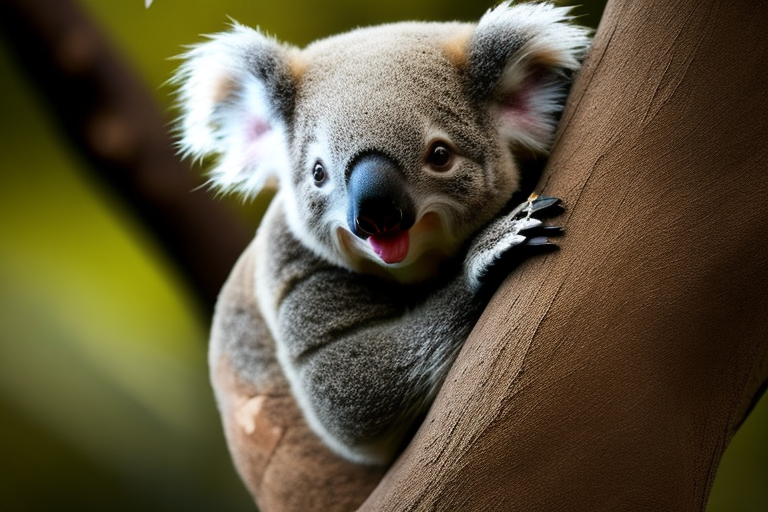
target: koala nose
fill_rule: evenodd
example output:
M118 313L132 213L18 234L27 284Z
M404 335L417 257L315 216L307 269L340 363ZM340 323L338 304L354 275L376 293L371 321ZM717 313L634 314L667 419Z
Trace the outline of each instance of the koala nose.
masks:
M386 156L378 154L368 154L357 160L352 166L348 182L348 189L350 201L347 220L350 229L356 236L365 239L372 235L409 229L415 221L415 209L413 201L407 190L405 178L396 164Z

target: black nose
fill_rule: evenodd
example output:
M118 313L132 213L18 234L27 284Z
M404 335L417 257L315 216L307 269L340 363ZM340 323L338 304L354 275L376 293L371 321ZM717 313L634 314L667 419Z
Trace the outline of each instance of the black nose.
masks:
M389 158L380 154L368 154L354 161L349 177L348 188L350 202L348 210L348 224L351 231L357 236L364 239L370 236L400 230L407 230L413 225L415 218L415 207L406 186L405 178L397 165Z

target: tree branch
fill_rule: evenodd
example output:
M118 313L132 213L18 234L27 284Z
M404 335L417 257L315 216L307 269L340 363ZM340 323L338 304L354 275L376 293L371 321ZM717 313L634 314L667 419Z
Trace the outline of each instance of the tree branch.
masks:
M151 96L95 25L72 0L0 0L0 28L15 58L44 98L62 134L79 152L89 164L94 176L114 194L124 201L165 252L204 306L211 311L222 284L237 258L252 237L252 233L221 205L211 201L208 194L195 191L194 172L177 157L168 130L168 125Z

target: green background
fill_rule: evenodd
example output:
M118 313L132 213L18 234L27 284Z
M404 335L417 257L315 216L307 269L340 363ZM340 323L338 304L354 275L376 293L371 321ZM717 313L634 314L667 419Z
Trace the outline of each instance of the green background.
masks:
M205 350L209 313L196 303L173 269L122 205L87 177L82 159L63 142L31 85L18 72L0 38L0 142L2 149L0 200L0 486L0 510L222 511L254 509L229 462L208 383ZM164 85L176 65L170 58L204 34L225 30L229 17L299 45L356 26L407 19L476 20L494 1L394 0L363 2L356 0L284 0L278 3L252 0L157 0L148 11L141 0L83 0L83 4L111 38L172 118L171 90ZM764 399L731 444L720 468L709 511L768 511L768 404ZM584 1L578 11L584 23L596 25L603 3ZM228 205L256 226L257 219L234 201Z

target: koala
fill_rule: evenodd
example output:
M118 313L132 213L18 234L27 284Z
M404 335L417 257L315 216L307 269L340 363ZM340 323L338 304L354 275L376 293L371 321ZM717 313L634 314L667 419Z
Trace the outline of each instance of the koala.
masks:
M514 247L545 245L558 228L544 226L538 215L551 210L557 199L532 197L515 208L510 202L522 183L518 158L548 152L571 80L589 45L589 31L572 23L568 9L544 3L514 5L506 3L488 11L477 23L406 22L359 29L320 40L300 49L238 24L185 53L178 75L180 107L180 146L186 155L217 158L209 176L214 187L251 196L274 184L278 188L257 232L253 291L259 323L247 337L211 344L211 365L226 356L242 380L266 378L256 370L273 353L309 426L332 451L355 463L384 465L392 461L431 404L459 350L488 302L487 276Z

